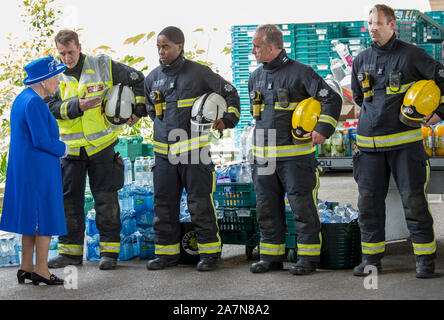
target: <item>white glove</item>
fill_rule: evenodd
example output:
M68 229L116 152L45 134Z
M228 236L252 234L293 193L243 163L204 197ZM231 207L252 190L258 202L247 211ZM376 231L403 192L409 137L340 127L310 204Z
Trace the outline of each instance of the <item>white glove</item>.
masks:
M65 158L68 154L70 150L69 146L65 143L65 152L63 156L60 158Z

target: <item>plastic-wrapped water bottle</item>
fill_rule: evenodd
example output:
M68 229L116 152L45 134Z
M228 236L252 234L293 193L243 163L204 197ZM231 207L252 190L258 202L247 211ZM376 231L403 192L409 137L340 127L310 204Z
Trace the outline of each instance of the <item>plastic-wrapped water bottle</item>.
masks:
M100 248L99 246L100 238L99 234L97 234L93 236L87 236L87 249L86 256L87 260L92 261L100 260Z
M347 204L343 207L346 209L346 213L348 217L349 222L353 221L354 220L358 219L359 215L359 211L353 208L351 204Z
M251 173L251 167L248 162L244 162L243 164L242 162L241 169L239 175L239 181L237 182L246 183L250 183L252 182Z
M124 235L123 237L121 236L120 250L118 258L124 261L132 259L134 257L134 253L132 239L132 235Z
M128 157L124 157L126 158L123 158L124 166L124 185L126 185L130 184L133 180L132 169L132 165L131 161Z
M253 120L252 124L251 122L251 127L249 128L248 133L246 140L246 145L245 149L246 153L246 159L249 163L253 163L254 162L253 149L253 143L255 128L255 120Z
M137 232L133 233L131 237L132 237L133 251L133 255L135 256L139 256L140 254L140 239L141 235L139 231L135 231Z
M136 157L134 165L134 180L136 184L136 185L140 186L143 185L144 173L144 158L142 157Z
M87 215L86 228L86 234L90 236L93 236L99 233L97 228L95 218L96 220L96 213L94 209L93 209L89 211L88 211Z
M140 257L141 259L154 258L155 256L155 235L154 230L152 227L145 230L145 231L142 235L140 241Z

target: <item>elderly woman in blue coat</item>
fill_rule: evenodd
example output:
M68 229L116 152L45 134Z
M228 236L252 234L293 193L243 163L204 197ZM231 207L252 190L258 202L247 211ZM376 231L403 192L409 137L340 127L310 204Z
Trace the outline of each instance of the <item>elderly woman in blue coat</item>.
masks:
M0 230L22 234L22 262L17 274L18 282L23 284L26 279L32 280L33 284L37 285L42 282L49 285L62 285L65 281L50 273L47 264L50 240L52 235L63 235L67 233L63 204L63 194L60 159L67 154L68 148L66 144L59 140L59 129L56 121L44 101L44 97L55 93L59 82L56 75L65 70L66 66L58 63L51 57L45 57L32 62L24 68L28 76L23 82L29 86L16 97L11 110L11 133L3 209L0 224ZM34 267L33 262L34 246L36 255L36 262Z

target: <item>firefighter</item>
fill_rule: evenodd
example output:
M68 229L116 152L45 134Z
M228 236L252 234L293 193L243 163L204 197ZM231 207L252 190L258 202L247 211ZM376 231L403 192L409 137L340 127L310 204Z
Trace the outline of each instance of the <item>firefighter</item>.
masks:
M317 207L317 191L319 187L319 174L317 168L317 162L314 156L316 145L322 143L334 133L340 113L342 104L341 97L310 67L289 58L283 48L283 34L275 25L263 25L257 28L254 36L252 53L256 56L256 60L264 65L254 70L249 79L249 89L251 101L251 111L256 121L253 146L253 153L255 160L253 167L253 178L257 200L257 217L261 232L260 249L260 261L252 264L249 270L254 273L261 273L282 268L285 257L285 244L286 222L284 198L286 192L296 223L298 262L289 269L292 274L301 275L309 274L315 271L320 259L321 244L320 223ZM305 124L305 112L315 113L317 108L319 114L309 126L302 128ZM293 114L299 106L303 109L299 115L295 114L295 120L292 125Z
M153 147L155 154L155 165L153 170L154 188L154 228L156 236L155 248L156 258L147 263L148 270L157 270L177 265L180 254L180 224L179 220L180 200L184 187L186 191L188 208L197 238L200 260L196 268L200 271L216 270L220 261L221 247L217 218L212 196L215 189L215 171L209 155L209 134L191 131L192 108L197 99L206 93L214 92L226 99L227 109L222 118L213 121L213 128L220 131L226 128L232 128L238 123L240 115L240 100L235 88L208 67L184 58L184 35L180 29L170 26L162 30L157 37L157 43L160 65L145 78L145 92L148 114L154 122L154 136Z
M423 148L420 121L423 117L415 115L415 109L407 105L423 96L428 96L434 91L425 85L425 91L416 85L421 80L433 80L442 92L444 88L444 66L428 55L425 50L397 39L394 31L396 20L393 9L385 5L376 5L370 10L368 23L370 35L373 42L371 47L360 53L353 61L352 76L352 87L354 100L361 108L357 134L357 144L360 152L354 157L354 175L359 191L358 205L360 213L359 218L362 246L362 263L353 270L354 276L366 276L373 270L382 271L381 261L385 251L385 200L388 190L390 174L392 175L399 189L416 261L416 278L428 278L434 276L434 261L436 254L436 243L433 227L433 220L425 192L430 175L430 164L426 153ZM416 106L416 111L421 110L426 114L426 127L438 122L444 117L444 105L437 105L444 100L439 93L434 107L425 111L421 103Z
M66 71L59 76L60 83L57 94L50 96L45 100L59 125L61 140L67 143L70 149L67 157L61 161L62 170L65 214L68 234L59 238L58 256L49 261L49 268L60 268L65 266L82 264L85 224L84 201L86 178L87 173L91 190L95 203L96 221L100 236L100 270L115 269L120 246L120 210L117 191L123 186L123 164L121 158L114 152L114 147L118 142L119 131L115 131L102 114L101 101L107 89L118 83L132 87L136 101L136 107L127 124L131 126L142 116L146 115L145 99L143 91L144 74L114 61L106 55L89 56L82 53L78 37L74 31L62 30L55 37L56 46L62 60L67 66Z

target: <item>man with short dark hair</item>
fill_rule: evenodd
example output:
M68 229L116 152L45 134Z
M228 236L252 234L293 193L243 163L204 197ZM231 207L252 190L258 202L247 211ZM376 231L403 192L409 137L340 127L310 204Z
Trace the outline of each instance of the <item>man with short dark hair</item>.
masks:
M251 74L248 85L251 99L252 113L256 120L253 148L255 159L253 167L253 179L255 186L257 205L257 217L261 232L260 249L260 261L252 264L249 270L254 273L262 273L283 268L285 257L285 244L286 220L284 198L286 192L296 223L298 262L290 267L290 272L295 275L306 275L314 272L320 260L321 244L320 221L317 210L317 191L319 187L319 175L315 156L315 145L323 143L325 139L333 134L340 114L342 103L340 96L310 67L289 58L283 48L283 33L274 25L264 25L258 27L253 38L253 52L258 63L264 63ZM320 115L313 131L305 133L304 137L298 145L294 143L292 137L292 115L298 105L310 98L315 98L320 104ZM265 164L275 161L276 167L273 173L265 172ZM254 110L254 105L261 107Z
M422 132L419 124L414 127L407 125L409 121L400 121L400 110L406 92L417 82L424 79L433 80L444 93L444 66L428 55L424 49L397 39L394 32L396 21L393 9L385 5L376 5L370 10L368 24L370 34L373 44L354 58L352 72L352 87L354 99L361 108L357 134L357 144L360 151L354 158L354 174L359 190L358 206L362 245L362 263L354 269L354 276L367 276L373 269L382 270L381 261L385 251L385 200L388 190L390 175L392 175L400 192L408 228L410 232L416 261L416 278L429 278L434 276L434 259L436 255L436 242L433 229L433 221L425 192L430 175L430 166L427 155L422 144ZM444 116L444 107L441 103L434 113L427 116L427 126L439 122Z
M155 213L154 228L156 235L155 251L156 259L149 261L146 266L150 270L158 270L177 265L180 255L180 224L179 217L181 196L184 187L187 193L187 203L196 235L200 260L197 266L197 271L209 271L218 268L221 251L221 241L213 199L216 181L214 168L209 153L209 133L192 134L190 124L192 107L195 101L206 93L215 92L224 98L228 107L222 118L213 122L213 128L220 131L226 128L232 128L238 123L240 115L240 100L235 88L208 67L184 58L184 35L180 29L171 26L162 30L157 37L157 44L160 66L154 69L145 79L145 92L148 114L154 122L153 147L155 154L155 166L153 170L154 186L154 209Z
M115 269L120 248L120 210L117 191L123 186L123 166L121 159L114 151L114 147L118 142L119 131L115 131L102 115L101 102L106 90L119 83L131 87L136 98L135 112L126 123L131 126L146 114L145 99L143 92L144 73L112 60L106 55L89 56L84 54L76 32L69 30L62 30L55 37L56 46L62 60L67 66L66 71L59 76L60 84L57 94L47 97L45 100L59 125L61 140L69 145L69 155L62 160L62 169L64 200L64 205L68 234L59 238L58 250L59 255L49 261L49 268L59 268L82 263L85 226L84 199L85 194L86 174L88 174L91 191L95 201L96 221L100 236L100 270Z

